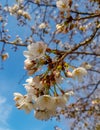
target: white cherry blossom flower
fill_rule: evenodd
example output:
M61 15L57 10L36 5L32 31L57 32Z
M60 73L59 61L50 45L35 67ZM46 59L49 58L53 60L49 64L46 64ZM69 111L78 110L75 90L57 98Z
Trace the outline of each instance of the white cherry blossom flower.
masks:
M15 14L19 7L16 3L15 6L14 4L11 8L10 6L9 9L10 15L11 15Z
M68 78L72 78L73 77L72 73L68 70L66 70L66 75Z
M66 106L66 101L67 101L65 97L63 96L56 96L58 97L54 97L56 107L61 107L62 108Z
M23 15L23 10L19 9L17 12L17 15Z
M5 61L8 57L9 59L9 54L7 53L5 53L1 55L2 60Z
M35 62L28 59L27 58L24 62L24 69L31 70L34 68L35 64Z
M66 33L67 31L67 26L63 23L59 24L56 25L57 32L55 33Z
M39 76L35 76L37 77L32 78L34 77L31 77L26 80L27 84L23 84L29 96L31 96L34 101L36 101L40 91L42 91L44 89L44 85L41 83L40 78Z
M81 68L82 67L86 69L91 69L92 67L92 65L86 62L84 62L81 64Z
M74 92L72 91L68 92L67 92L62 95L55 97L54 98L56 107L60 107L61 108L65 107L67 102L68 102L70 96L74 94Z
M29 20L31 20L31 17L29 13L25 11L24 11L22 15L23 17Z
M70 8L69 4L70 0L57 0L56 5L60 11L65 12L63 11L68 11Z
M44 87L44 85L41 81L39 76L37 76L33 78L33 83L35 84L35 88L39 88L37 89L42 90Z
M35 90L34 86L32 86L29 84L24 84L24 86L26 90L29 95L35 95Z
M73 78L77 78L81 83L83 80L83 78L86 74L87 76L87 70L86 69L82 67L77 67L79 68L74 69L72 73Z
M34 114L35 118L39 119L40 120L48 120L51 116L51 112L47 110L38 110L34 111Z
M25 90L26 88L27 94L30 98L31 96L31 98L34 102L37 98L37 95L38 91L35 87L30 85L31 84L24 84Z
M24 56L30 60L34 60L42 58L45 54L45 53L47 46L44 42L35 42L37 43L33 43L29 45L28 45L27 49L28 47L28 51L24 51Z
M20 101L23 97L23 95L19 93L14 93L14 99L16 102L20 102Z
M60 32L64 32L63 31L65 28L64 24L56 24L56 28L58 33Z
M20 109L25 110L26 113L29 113L33 108L34 110L34 104L29 102L25 102L20 106L16 108Z
M39 29L43 29L47 27L48 26L47 23L42 23L39 25Z
M30 98L27 97L29 96L25 95L25 96L19 93L14 93L14 99L16 103L16 107L19 109L25 110L27 114L28 113L34 108L34 105L30 99Z
M33 77L28 77L30 78L26 79L26 82L32 86L36 85L35 84L33 81Z
M38 76L33 77L35 78L31 77L26 80L27 84L25 84L24 83L25 89L27 85L28 86L39 89L40 90L42 90L44 87L43 83L41 81L39 76Z
M64 95L66 96L66 98L75 94L74 93L73 91L68 91L70 92L66 92Z
M52 110L52 111L56 109L56 106L54 100L55 102L54 98L49 95L45 95L38 97L35 104L36 108L36 109L45 110Z

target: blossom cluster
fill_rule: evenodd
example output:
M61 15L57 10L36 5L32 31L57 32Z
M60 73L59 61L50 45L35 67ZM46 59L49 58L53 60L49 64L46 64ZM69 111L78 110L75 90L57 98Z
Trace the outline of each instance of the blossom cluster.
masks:
M26 95L23 95L19 93L14 93L14 99L16 103L16 107L19 109L24 110L28 113L33 110L34 110L34 116L38 119L43 120L47 120L51 118L52 117L56 117L59 110L65 109L68 101L69 101L70 97L74 94L74 91L69 91L62 89L61 85L65 79L70 78L79 80L79 82L82 82L84 77L87 73L87 71L85 68L81 67L75 68L77 67L71 67L63 58L60 62L59 57L63 56L64 55L59 54L59 50L54 50L49 47L44 41L38 41L36 42L32 40L32 41L27 47L27 51L24 51L23 54L26 58L24 62L24 69L27 70L28 74L30 77L26 80L26 84L22 85L25 87L26 91ZM60 13L69 15L70 10L72 2L71 0L57 0L56 3L57 8L60 10ZM27 12L23 11L23 8L19 8L19 5L14 5L13 7L9 7L8 9L10 13L18 16L22 16L30 20L30 16ZM67 25L66 21L63 23L57 24L56 26L58 33L64 32L65 33L67 32L66 27L67 29ZM47 22L43 22L37 27L41 30L46 28L49 27ZM38 4L41 2L37 0L37 1L34 2ZM56 56L52 56L52 54L54 55Z
M63 67L65 67L65 73L66 78L75 78L80 80L78 81L82 81L84 76L88 73L87 72L86 69L82 67L76 68L71 72L68 68L66 62L64 62L62 66L58 63L57 67L56 67L54 57L54 60L51 56L50 58L49 53L53 51L43 42L41 41L37 41L39 42L34 42L29 45L28 45L27 49L29 49L23 53L26 58L25 62L23 63L25 64L24 68L27 70L29 75L32 75L37 72L34 77L30 77L26 80L26 84L24 84L27 94L25 95L23 95L19 93L14 93L14 99L16 103L16 107L19 109L25 110L28 114L31 110L34 110L34 115L37 119L44 120L50 119L52 117L56 116L57 114L58 109L63 109L65 108L70 96L74 94L74 92L72 91L67 92L61 89L60 85L63 81L64 80L62 75ZM39 67L43 68L42 67L46 64L47 68L46 72L41 72L41 74L38 73Z
M18 17L24 17L26 19L31 20L31 18L30 14L26 11L25 12L23 5L21 8L20 5L16 4L12 5L14 6L9 6L4 8L4 10L9 12L11 14L9 15L14 15Z
M59 96L54 96L56 97L48 95L43 95L36 98L35 98L31 95L33 95L32 91L31 94L29 92L28 95L23 95L19 93L14 93L15 98L14 99L16 102L16 107L19 109L25 110L28 113L32 110L34 109L34 114L37 119L42 120L47 120L52 117L55 116L56 116L57 112L57 108L62 108L66 106L66 102L68 101L69 96L73 94L73 92L67 93L63 94L65 95Z

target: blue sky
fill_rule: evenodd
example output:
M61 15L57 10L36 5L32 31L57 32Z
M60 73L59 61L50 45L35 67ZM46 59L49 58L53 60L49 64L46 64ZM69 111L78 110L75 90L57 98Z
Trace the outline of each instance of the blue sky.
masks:
M17 51L18 52L15 52L12 50L10 45L7 45L5 49L7 49L4 51L9 53L9 58L5 61L3 63L4 70L0 70L0 130L53 130L54 128L54 126L58 125L58 126L63 128L64 130L64 126L66 129L66 125L64 121L62 122L64 123L58 122L56 122L55 119L48 121L40 121L34 118L34 114L33 110L30 114L26 114L24 111L20 111L15 107L15 103L13 100L13 93L16 92L20 92L24 94L25 92L25 90L22 84L25 83L26 77L22 80L21 79L21 83L19 85L18 83L25 73L25 71L23 67L24 65L24 61L25 59L23 55L23 50L27 49L25 48L19 47ZM16 23L16 19L14 17L10 17L9 20L9 24L8 22L7 28L9 28L10 34L12 37L11 41L12 40L14 40L17 33L20 37L20 35L23 35L23 39L26 36L28 36L28 33L26 28L17 29ZM9 4L13 4L14 1L9 0ZM5 1L1 0L2 3L5 3L3 2ZM1 67L1 62L0 65Z

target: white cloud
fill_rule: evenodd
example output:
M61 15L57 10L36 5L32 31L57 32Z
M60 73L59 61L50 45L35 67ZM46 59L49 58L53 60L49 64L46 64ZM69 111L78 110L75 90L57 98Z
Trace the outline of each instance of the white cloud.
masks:
M9 127L9 126L7 122L11 112L12 108L12 106L7 103L7 99L4 97L0 96L0 130L10 130Z

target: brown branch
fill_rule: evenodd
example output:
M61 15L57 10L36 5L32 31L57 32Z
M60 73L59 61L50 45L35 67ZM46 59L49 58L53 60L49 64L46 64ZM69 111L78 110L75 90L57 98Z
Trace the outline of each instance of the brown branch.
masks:
M72 10L70 11L73 13L85 15L92 15L96 13L83 12Z
M66 93L70 92L71 91L75 91L73 92L78 91L79 91L83 89L87 89L91 87L92 89L95 84L96 86L96 83L91 83L93 84L89 84L81 87L80 86L77 88L67 90Z
M92 52L80 52L78 51L76 52L77 51L71 53L71 54L84 55L82 54L87 55L100 56L100 54ZM49 48L48 47L47 52L48 52L59 55L62 55L66 53L66 51L58 50L55 49L53 50Z
M75 51L81 47L89 44L92 39L93 41L93 39L95 36L100 27L100 23L96 28L92 35L84 41L76 45L71 49L65 52L65 54L60 58L58 62L62 61L68 54L70 54Z
M23 44L17 43L16 44L13 42L2 39L0 39L0 42L13 45L18 46L28 47L27 46L27 44Z
M71 52L74 54L79 54L80 56L80 54L84 55L82 54L87 55L91 55L100 56L100 54L99 54L92 52L93 53L89 52Z
M96 90L98 87L100 83L100 79L96 84L96 85L90 94L89 94L85 97L83 97L77 100L77 102L78 102L82 101L86 99L86 103L91 96Z
M29 3L27 2L32 3L40 7L41 6L45 6L57 8L58 7L54 4L42 4L38 3L38 4L31 0L28 0L26 3ZM84 12L76 11L71 9L71 13L73 13L85 15L95 15L95 13ZM25 4L25 5L26 5L27 4Z
M91 15L84 17L76 18L72 20L78 21L76 20L80 21L79 20L89 19L97 17L100 17L100 14L91 14Z
M90 71L92 71L98 73L100 73L100 71L92 69L87 70Z
M99 83L100 85L100 80L99 80L96 85L94 89L92 91L86 98L89 98L95 91L98 87Z
M56 5L52 4L53 5L48 4L44 4L36 3L32 0L28 0L27 3L30 2L28 3L32 3L38 6L44 6L53 7L57 8Z

